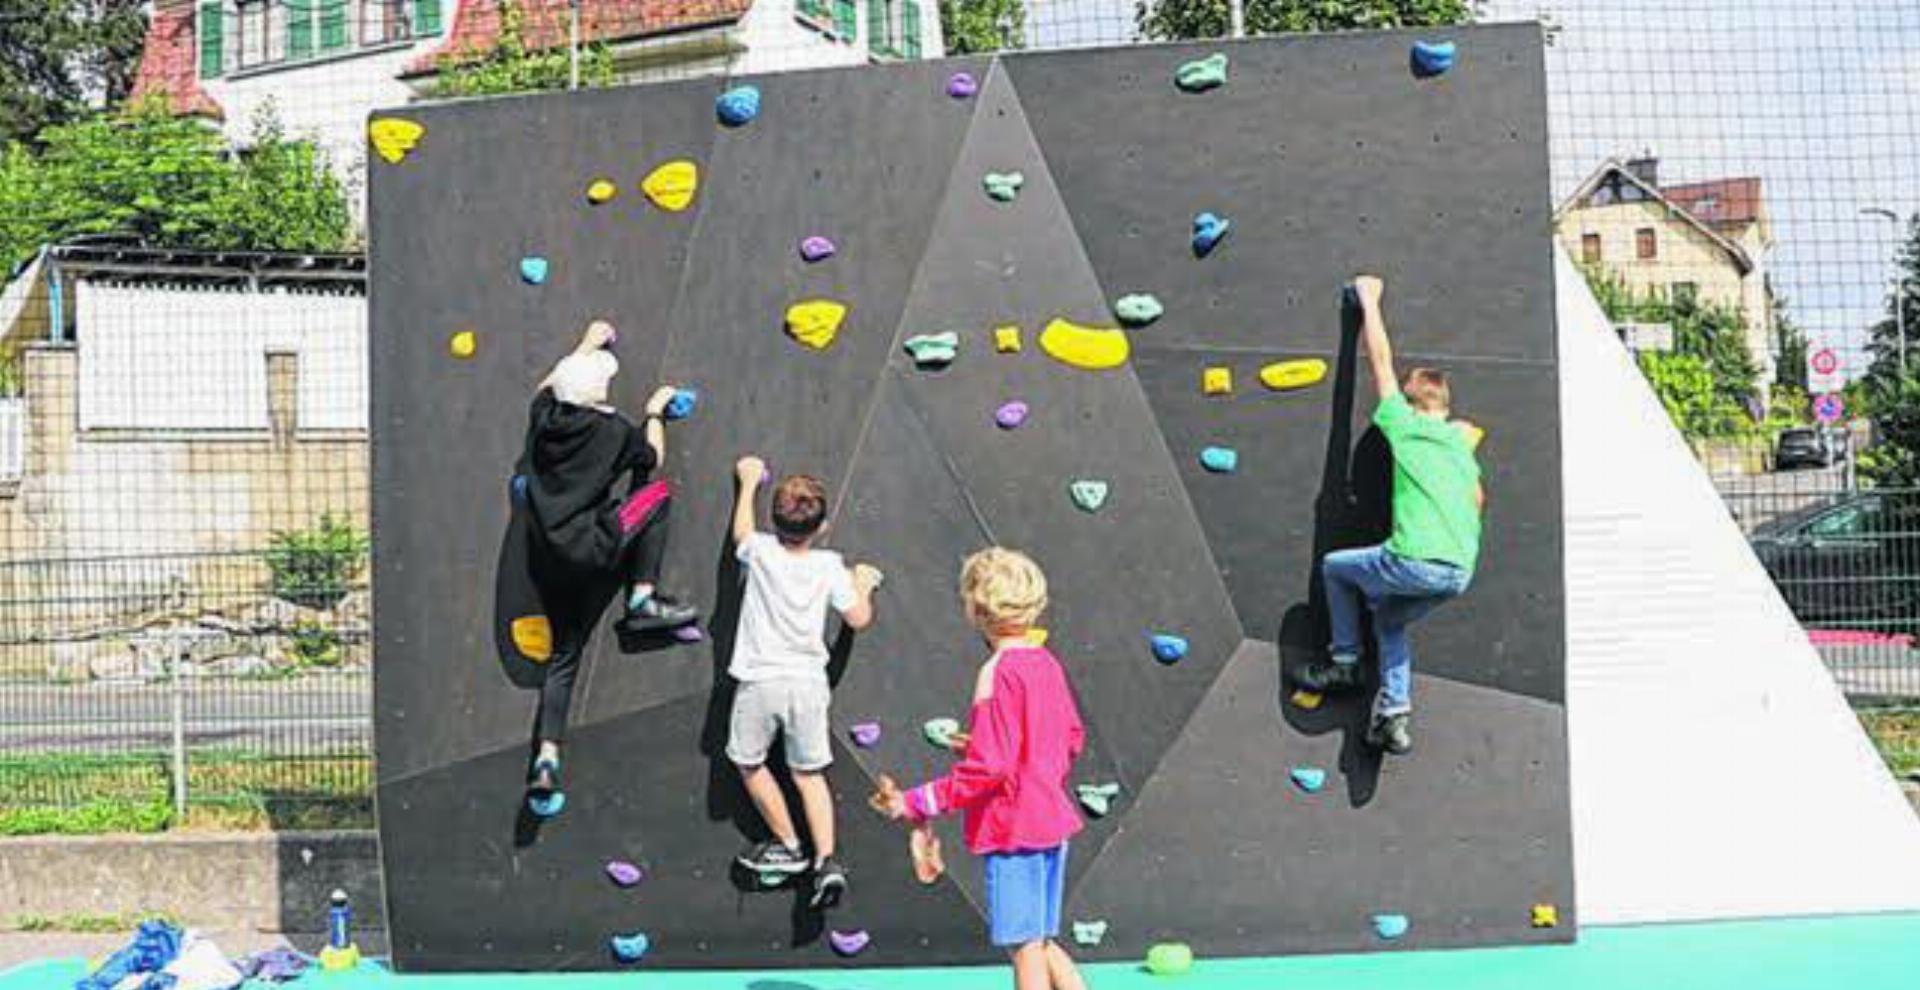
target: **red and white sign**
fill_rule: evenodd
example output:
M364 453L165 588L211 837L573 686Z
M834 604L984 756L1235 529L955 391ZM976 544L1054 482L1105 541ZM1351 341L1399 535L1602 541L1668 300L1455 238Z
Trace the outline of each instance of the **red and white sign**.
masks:
M1808 358L1808 387L1810 392L1816 394L1838 392L1846 385L1841 370L1840 358L1832 348L1822 348L1811 353Z

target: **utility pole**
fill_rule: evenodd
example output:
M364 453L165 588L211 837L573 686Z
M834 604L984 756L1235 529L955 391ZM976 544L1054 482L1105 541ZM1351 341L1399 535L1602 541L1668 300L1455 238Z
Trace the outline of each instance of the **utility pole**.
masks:
M580 85L579 45L580 41L580 0L569 0L569 90L577 90Z
M1244 5L1243 0L1229 0L1231 36L1237 39L1245 37L1244 14Z
M1899 369L1903 379L1908 372L1907 347L1907 335L1905 327L1904 313L1906 301L1906 279L1904 273L1898 272L1897 263L1893 288L1893 304L1896 320L1896 341ZM1872 207L1860 210L1861 214L1884 218L1894 225L1896 245L1901 231L1901 219L1897 214L1886 208Z

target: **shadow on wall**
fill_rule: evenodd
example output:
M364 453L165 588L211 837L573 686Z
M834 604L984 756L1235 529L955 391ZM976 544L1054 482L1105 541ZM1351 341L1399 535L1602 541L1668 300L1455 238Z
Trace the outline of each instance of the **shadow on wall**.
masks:
M1353 418L1362 376L1358 372L1359 314L1344 291L1340 303L1341 344L1334 364L1328 434L1320 489L1314 503L1314 544L1307 583L1309 600L1295 603L1284 611L1277 636L1280 654L1279 705L1282 717L1295 729L1309 735L1344 732L1339 762L1352 806L1361 807L1373 800L1382 757L1363 743L1378 671L1370 631L1362 640L1367 644L1362 661L1369 673L1367 691L1327 697L1318 709L1304 709L1291 702L1293 671L1324 654L1330 636L1320 562L1329 551L1382 543L1391 532L1391 452L1380 430L1369 425L1356 441L1353 435Z

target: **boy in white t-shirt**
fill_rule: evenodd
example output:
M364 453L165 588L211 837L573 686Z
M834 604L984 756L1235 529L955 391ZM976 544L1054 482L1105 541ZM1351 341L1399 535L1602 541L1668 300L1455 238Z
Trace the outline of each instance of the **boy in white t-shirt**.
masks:
M756 845L738 857L739 864L758 875L795 875L814 870L813 907L831 907L844 894L848 880L835 859L833 798L824 772L832 762L828 652L824 636L829 606L855 631L866 628L873 620L872 594L882 578L878 570L862 563L849 571L838 553L811 547L825 529L827 506L826 487L816 478L800 475L786 477L774 488L771 515L775 536L755 530L755 499L767 470L760 458L748 456L737 461L738 494L731 524L736 556L746 575L729 673L738 683L730 719L727 755L741 770L748 794L775 838ZM785 797L765 762L776 737L780 737L815 847L812 859L805 857Z

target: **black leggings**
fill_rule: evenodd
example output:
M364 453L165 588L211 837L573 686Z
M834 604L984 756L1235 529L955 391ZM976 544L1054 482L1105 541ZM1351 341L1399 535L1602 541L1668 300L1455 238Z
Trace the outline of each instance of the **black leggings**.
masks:
M554 646L542 684L535 734L538 741L559 743L565 736L575 681L600 612L585 614L585 609L602 600L605 574L576 574L555 582L552 588L542 588L552 626ZM657 582L667 543L670 502L661 502L638 533L629 536L615 571L621 581L618 593L623 605L632 585Z

